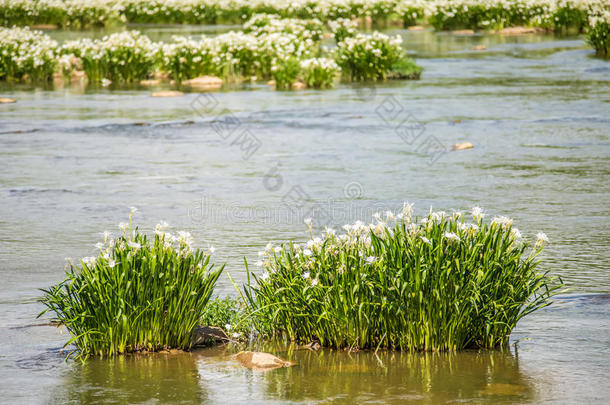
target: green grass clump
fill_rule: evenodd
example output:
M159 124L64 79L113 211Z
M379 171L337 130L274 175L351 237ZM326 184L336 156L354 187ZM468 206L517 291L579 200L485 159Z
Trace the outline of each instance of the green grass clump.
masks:
M590 26L587 32L587 42L595 48L596 55L606 57L610 56L610 12L604 12L600 11L598 15L592 16L590 19Z
M340 69L336 63L333 60L325 58L310 58L301 62L301 66L303 79L307 87L318 88L329 88L333 87L335 77L339 76Z
M199 324L205 326L213 326L222 328L232 340L244 340L248 338L251 333L260 334L256 327L253 314L250 313L246 304L240 298L227 297L213 299L209 301L201 318Z
M124 234L114 239L106 235L103 243L97 244L100 251L97 257L84 258L77 264L72 263L64 281L45 290L41 301L49 311L55 315L55 321L66 327L72 337L65 345L73 343L78 350L78 357L85 358L91 355L112 356L116 354L146 350L153 351L169 348L190 349L193 329L203 315L216 282L224 267L214 270L210 260L210 253L199 249L193 250L190 234L181 231L177 236L165 232L163 224L157 225L153 241L133 227L130 215L129 224L120 224Z
M60 53L64 55L73 55L81 59L84 70L90 80L97 81L108 79L114 82L132 82L145 79L153 73L158 59L159 47L146 36L137 31L126 31L106 36L99 40L82 39L68 42L61 47Z
M405 58L404 51L401 47L402 40L399 36L391 37L375 31L372 35L358 34L353 37L348 37L337 44L337 49L335 55L335 59L344 74L352 81L385 80L394 68L404 63Z
M407 350L435 351L498 347L507 343L512 330L521 318L550 304L550 298L561 285L546 273L537 272L538 257L547 238L541 233L533 245L523 240L509 218L501 217L485 223L481 209L474 209L472 221L468 221L463 214L448 215L442 212L432 212L420 222L411 222L411 205L405 205L403 211L396 216L390 212L376 216L378 222L368 225L359 222L344 227L346 234L338 235L329 228L319 237L314 237L309 223L311 239L304 245L292 243L276 247L269 244L259 265L263 267L262 276L251 275L255 282L244 287L244 295L259 324L273 325L276 334L300 341L319 340L323 346L366 349L380 347Z
M26 79L36 81L45 81L50 80L57 65L56 54L57 43L48 36L38 31L32 31L28 28L8 28L0 27L0 80L13 80L18 81Z

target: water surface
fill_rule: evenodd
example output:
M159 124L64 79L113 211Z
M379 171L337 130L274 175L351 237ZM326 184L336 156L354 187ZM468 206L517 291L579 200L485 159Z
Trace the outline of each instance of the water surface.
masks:
M13 403L103 402L108 403L355 403L545 403L601 402L610 395L607 381L610 374L610 261L609 192L610 64L595 58L580 38L531 35L520 37L472 36L396 31L405 37L405 45L425 69L422 81L359 86L343 85L328 91L275 92L262 83L238 85L206 96L191 92L180 98L150 98L151 89L136 87L39 88L0 84L1 96L18 98L17 104L0 105L0 342L0 396ZM68 337L58 328L36 325L38 289L61 280L65 258L92 255L103 230L119 231L116 224L126 219L130 205L140 208L135 220L146 230L162 219L195 235L198 246L215 245L217 262L227 262L228 272L239 281L244 281L243 256L253 261L267 242L306 238L302 217L311 211L319 227L328 223L337 226L355 219L369 220L376 210L399 209L405 199L415 203L418 216L433 209L466 210L477 204L487 209L488 215L510 215L527 238L543 230L550 239L542 267L563 278L569 289L549 308L522 321L514 333L511 348L502 352L439 354L312 352L279 347L263 348L298 363L295 367L261 374L239 368L231 359L232 347L183 354L98 360L82 365L64 361L60 348ZM202 34L208 28L143 27L157 41L177 33ZM261 144L255 151L240 148L239 137L245 130ZM474 143L472 151L448 152L451 145L465 140ZM221 295L236 293L226 277L222 277L217 292ZM77 33L52 32L60 40L77 37ZM472 51L473 45L486 45L485 51Z

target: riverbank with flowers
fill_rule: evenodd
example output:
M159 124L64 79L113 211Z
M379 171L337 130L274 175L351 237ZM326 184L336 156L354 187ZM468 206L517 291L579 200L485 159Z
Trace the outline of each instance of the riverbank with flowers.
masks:
M169 43L154 42L137 31L126 31L95 40L85 38L66 42L60 45L44 33L23 28L0 28L0 80L21 81L45 81L72 77L77 74L86 76L89 81L99 82L105 80L130 83L157 77L180 83L202 76L214 76L228 82L266 80L274 80L276 88L289 88L298 81L314 88L329 88L338 80L360 81L365 80L384 80L390 78L418 78L422 69L406 56L400 36L390 36L376 32L366 35L353 30L342 31L343 25L333 26L328 32L319 20L280 19L267 15L257 15L245 23L243 31L233 31L213 37L200 38L176 37ZM324 36L328 37L328 43L321 42Z
M328 22L342 18L353 19L375 25L401 23L405 26L420 24L429 24L437 30L497 30L509 27L524 26L559 32L587 32L590 42L599 54L605 54L608 46L607 14L609 10L608 2L601 0L456 0L375 0L371 1L357 0L256 0L252 1L240 0L96 0L92 1L76 0L0 0L0 24L7 26L44 25L79 28L102 27L128 23L166 24L237 24L245 22L256 14L273 14L283 18L312 19ZM606 23L599 24L600 19Z

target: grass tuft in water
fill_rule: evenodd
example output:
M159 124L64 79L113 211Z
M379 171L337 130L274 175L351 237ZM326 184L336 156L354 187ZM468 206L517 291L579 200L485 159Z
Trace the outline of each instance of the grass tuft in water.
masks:
M398 216L390 212L376 216L376 222L369 225L358 222L344 227L346 234L339 235L329 228L319 237L313 237L311 222L308 223L311 239L304 245L290 243L275 247L269 244L258 264L263 267L262 275L249 274L243 294L257 322L262 325L273 325L276 334L300 341L318 340L324 346L361 349L382 347L405 350L440 351L473 348L494 348L508 343L510 333L521 318L551 303L550 299L561 286L561 281L537 270L538 256L548 239L541 233L533 244L524 241L510 219L501 217L485 223L481 209L473 209L472 221L468 221L463 214L448 215L442 212L432 212L419 223L411 222L411 205L407 205Z
M72 337L65 345L74 344L78 351L78 356L83 359L93 355L107 356L136 351L155 351L169 348L190 349L193 329L203 315L216 282L224 267L214 270L210 260L210 253L199 249L193 250L191 235L182 231L176 236L164 231L166 224L157 225L153 241L132 226L131 214L129 224L121 223L123 235L113 239L106 233L103 243L98 244L99 256L82 259L78 264L71 262L64 281L45 290L41 301L49 311L55 315L55 321L66 327Z

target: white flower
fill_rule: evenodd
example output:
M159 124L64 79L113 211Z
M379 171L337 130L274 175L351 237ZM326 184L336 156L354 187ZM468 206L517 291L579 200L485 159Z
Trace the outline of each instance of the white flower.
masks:
M260 260L255 263L257 267L261 267L263 266L263 262L264 261Z
M425 243L429 245L432 245L431 241L426 237L424 236L420 236L420 239Z
M120 222L118 225L118 226L124 233L126 230L129 226L129 224L125 222Z
M505 231L508 227L512 226L513 220L505 216L501 216L493 218L492 223L501 226Z
M282 248L278 246L279 247L275 247L274 251L277 255L278 254L282 251Z
M318 280L317 279L313 279L311 282L311 283L312 286L316 286L318 284Z
M480 207L476 206L472 208L472 216L475 220L482 219L486 216L485 215L483 211Z
M308 272L306 272L302 274L302 276L305 280L306 279L310 278L310 273Z
M366 262L370 264L374 263L377 259L375 256L369 256L365 258Z
M413 212L413 208L414 204L411 204L407 202L404 202L401 214L402 214L404 220L408 222L412 218Z
M212 255L216 250L216 248L214 246L210 245L209 244L208 250Z
M141 245L139 243L132 241L128 241L127 244L127 246L131 248L136 250L141 248Z
M155 233L161 233L170 225L166 222L164 221L162 221L156 225L155 228Z
M518 240L522 238L522 235L518 228L514 227L512 228L511 229L511 234L514 238Z
M309 249L305 249L304 248L303 253L306 256L310 256L312 255L312 251Z
M131 206L130 209L130 213L133 214L139 210L134 206Z
M237 332L234 332L230 335L234 338L238 338L242 335L241 334Z
M97 260L96 257L85 257L81 259L84 264L91 267L95 265Z
M268 272L263 272L262 276L261 274L261 279L264 281L269 279L270 275Z
M228 331L230 331L232 327L230 324L225 324L225 329Z
M100 242L99 242L95 244L95 246L98 250L102 250L104 248L104 244Z
M452 232L445 232L444 235L444 237L450 240L454 240L459 241L460 239L458 235Z
M109 262L107 263L110 268L114 268L116 265L116 264L115 260L111 259L107 261Z
M304 222L308 227L312 226L312 218L306 218L305 217Z
M546 234L542 232L538 232L536 236L536 245L544 245L544 244L549 242L549 240Z

